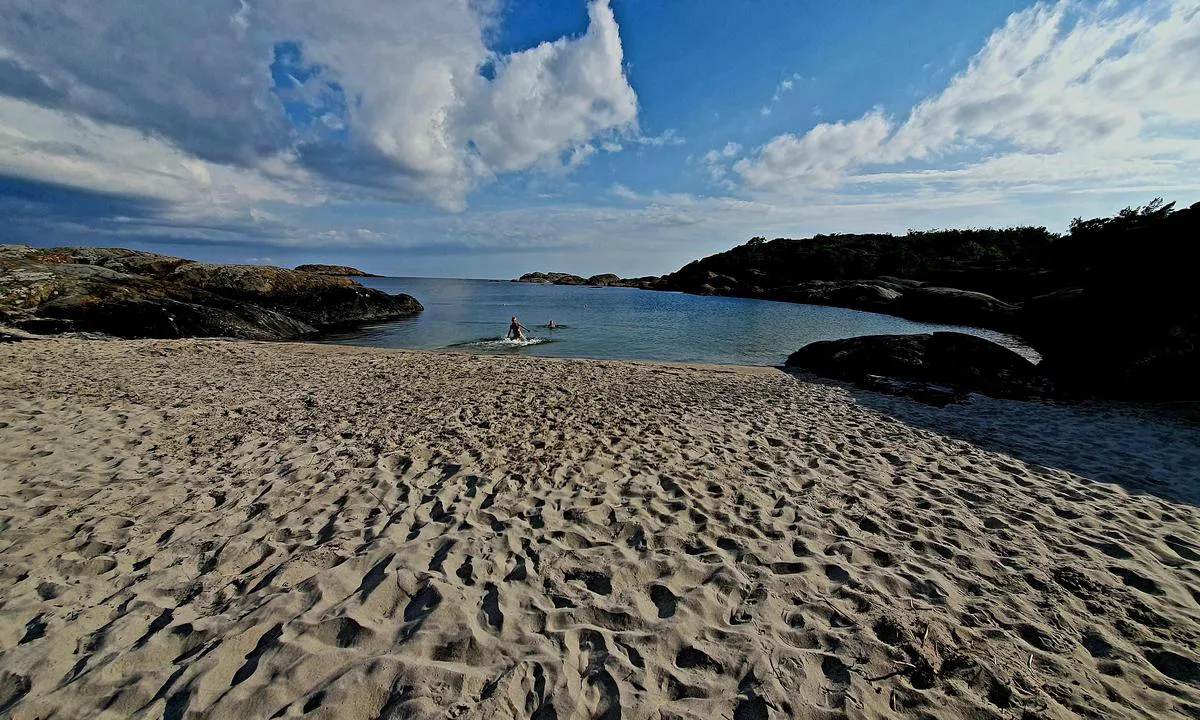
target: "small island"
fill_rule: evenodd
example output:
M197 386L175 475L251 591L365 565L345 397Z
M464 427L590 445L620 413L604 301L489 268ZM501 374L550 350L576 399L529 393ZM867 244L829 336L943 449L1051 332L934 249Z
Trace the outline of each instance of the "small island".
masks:
M295 267L295 271L306 272L314 274L353 277L382 277L379 275L366 272L350 266L322 264L303 264Z
M598 287L630 287L644 289L658 289L660 278L656 276L648 276L632 278L624 278L612 273L597 274L586 278L581 276L568 273L554 272L529 272L512 281L524 283L564 285Z

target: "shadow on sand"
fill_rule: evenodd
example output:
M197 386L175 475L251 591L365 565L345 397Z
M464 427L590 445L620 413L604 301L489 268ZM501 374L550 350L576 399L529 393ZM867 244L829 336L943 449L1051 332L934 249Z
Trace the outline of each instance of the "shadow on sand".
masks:
M798 380L843 388L860 405L909 425L959 439L986 450L1006 454L1027 464L1065 470L1090 481L1118 484L1131 494L1148 494L1170 501L1200 506L1200 403L1140 404L1105 402L1070 404L1000 400L973 394L969 403L938 408L909 399L863 390L849 384L787 369Z

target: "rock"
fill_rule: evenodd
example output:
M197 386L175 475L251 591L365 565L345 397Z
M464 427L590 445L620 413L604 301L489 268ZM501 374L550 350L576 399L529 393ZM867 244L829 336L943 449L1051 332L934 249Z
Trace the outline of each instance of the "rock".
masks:
M215 265L121 249L99 248L61 248L42 250L19 246L0 246L0 321L23 330L42 333L91 332L130 338L218 336L265 340L296 338L330 327L382 321L412 314L423 308L408 295L392 295L365 288L350 280L268 267Z
M1176 400L1200 397L1200 306L1195 297L1151 299L1148 292L1101 291L1096 289L1068 288L1031 299L1020 309L1023 333L1042 355L1044 372L1060 386L1082 395L1101 395L1129 400Z
M414 313L423 309L416 300L406 295L392 295L364 287L345 277L318 275L266 266L216 265L205 263L190 263L175 269L166 280L274 310L318 328L358 323L379 322Z
M847 307L855 309L885 312L894 305L903 293L903 289L891 283L882 281L817 281L806 281L770 294L772 299L811 304Z
M663 280L658 276L641 276L633 278L623 278L620 282L615 284L620 286L651 290L660 289Z
M539 284L574 285L585 285L599 287L631 287L645 289L657 289L661 279L656 276L648 276L633 278L621 278L615 274L609 273L594 275L588 278L566 273L552 273L530 272L513 281L518 282Z
M1014 330L1018 325L1018 307L983 293L944 287L923 286L920 282L887 277L868 280L812 280L773 290L755 292L753 288L740 283L735 294L791 302L835 306L894 315L918 321L992 328L1000 330ZM733 286L727 283L725 290Z
M964 403L968 398L967 394L963 391L936 384L917 381L907 381L876 375L867 375L857 383L861 388L892 395L905 396L926 404L941 407L951 404Z
M295 271L305 272L323 275L366 277L381 277L381 276L363 271L350 266L322 264L304 264L296 267Z
M906 382L930 383L965 392L977 392L995 397L1027 399L1051 396L1053 388L1035 365L1013 351L985 339L961 333L938 332L918 335L881 335L810 343L789 356L785 365L805 369L823 376L882 388L880 381L869 376L880 376Z
M1000 330L1014 330L1017 324L1017 306L1007 303L987 294L953 288L924 286L905 288L896 301L895 314L918 321L992 328Z
M516 281L520 282L540 284L579 285L583 285L587 283L586 279L574 274L551 272L552 273L533 272L524 274Z

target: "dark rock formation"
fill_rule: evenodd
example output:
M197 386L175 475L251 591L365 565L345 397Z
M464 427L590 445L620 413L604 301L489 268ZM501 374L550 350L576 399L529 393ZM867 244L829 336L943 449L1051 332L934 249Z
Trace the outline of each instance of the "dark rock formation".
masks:
M757 296L768 299L811 304L835 306L893 315L919 321L989 328L1006 331L1016 331L1018 307L983 293L936 286L926 286L919 281L890 278L863 280L808 281L784 288L760 291Z
M1015 352L978 336L949 332L939 332L931 334L867 336L842 340L816 342L805 346L788 357L786 366L806 369L822 376L854 382L877 389L888 390L889 386L905 389L904 383L926 383L946 387L958 392L976 392L1000 398L1038 398L1050 395L1053 387L1036 366ZM879 378L888 378L901 384L884 382Z
M116 248L71 248L37 249L21 246L0 246L0 322L29 332L54 333L73 331L95 332L130 338L216 336L266 340L295 338L334 327L389 320L419 312L422 305L408 295L391 295L362 287L351 280L271 267L216 265Z
M1044 371L1061 385L1080 393L1094 393L1101 388L1104 395L1127 399L1175 400L1200 398L1200 304L1192 297L1155 303L1147 293L1107 292L1100 288L1070 288L1028 300L1021 311L1023 334L1044 355ZM1177 292L1190 287L1166 282L1168 292Z
M595 287L630 287L644 289L657 289L661 279L656 276L648 276L633 278L621 278L617 275L609 273L596 275L586 278L576 275L565 273L552 273L532 272L523 275L513 282L518 282L539 284L574 285L585 285Z
M693 262L663 278L664 289L700 293L732 295L781 299L774 294L813 281L861 283L887 282L894 285L899 277L936 287L951 287L995 296L1010 304L1054 288L1044 273L1056 237L1045 228L1023 227L998 230L987 229L959 231L913 232L900 236L884 234L855 234L821 235L804 239L754 239L741 246Z
M516 282L539 284L578 285L583 285L587 283L586 279L580 276L567 273L549 272L551 273L534 272L523 274Z
M296 271L325 275L360 277L381 277L381 276L363 271L350 266L322 264L304 264L296 267Z
M1200 203L1179 211L1157 199L1142 208L1127 208L1113 217L1072 221L1069 234L1058 235L1036 227L918 232L902 235L831 235L797 240L756 238L739 247L693 262L660 280L654 288L710 295L726 295L845 307L884 313L921 321L991 328L1019 335L1043 356L1042 371L1059 386L1079 395L1141 400L1200 400L1200 293L1194 292L1196 241L1200 236Z
M1200 399L1200 294L1195 288L1197 241L1200 236L1200 203L1180 211L1157 200L1141 208L1127 208L1113 217L1072 221L1070 233L1056 242L1055 273L1062 279L1058 290L1030 298L1021 309L1021 333L1043 356L1045 371L1061 385L1079 392L1129 399L1177 400Z
M925 286L904 289L897 300L894 313L902 317L919 321L980 327L1009 331L1017 329L1016 320L1017 306L1004 302L984 293L944 287Z

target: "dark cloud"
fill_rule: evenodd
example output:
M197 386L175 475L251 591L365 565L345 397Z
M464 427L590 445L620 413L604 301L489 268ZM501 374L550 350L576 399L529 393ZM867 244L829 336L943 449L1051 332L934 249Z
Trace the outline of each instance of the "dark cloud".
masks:
M0 214L5 226L3 242L44 246L63 245L172 245L272 243L285 230L277 226L262 226L238 218L225 223L171 217L172 204L139 196L85 190L58 184L0 175Z

